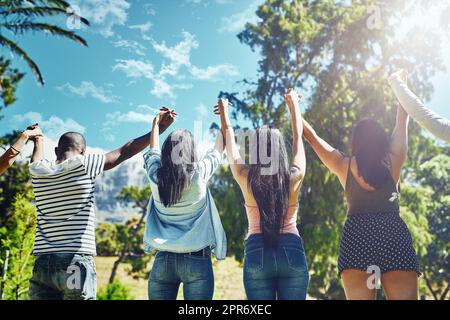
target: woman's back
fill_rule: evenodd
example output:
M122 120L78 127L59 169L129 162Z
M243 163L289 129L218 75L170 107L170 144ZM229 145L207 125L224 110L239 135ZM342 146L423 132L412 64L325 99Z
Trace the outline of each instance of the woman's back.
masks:
M351 159L350 157L345 188L345 195L348 205L348 215L370 213L399 213L399 199L397 185L391 176L381 187L377 188L370 187L359 175L356 162Z

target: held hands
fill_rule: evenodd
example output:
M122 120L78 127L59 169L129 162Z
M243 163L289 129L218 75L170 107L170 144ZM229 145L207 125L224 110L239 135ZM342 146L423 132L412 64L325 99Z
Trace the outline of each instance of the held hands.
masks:
M26 137L27 139L32 141L35 142L40 139L44 137L43 136L41 129L40 129L38 124L33 124L35 125L28 126L26 130L22 132L22 135Z
M390 78L399 77L403 82L407 83L408 77L408 71L404 69L399 69L393 73Z
M167 108L168 107L161 107L159 112L154 119L153 123L153 127L158 126L159 126L159 131L161 135L172 123L173 123L175 118L176 118L177 114L175 110Z
M285 101L290 110L299 106L299 104L302 98L296 91L291 88L289 88L289 89L285 95Z

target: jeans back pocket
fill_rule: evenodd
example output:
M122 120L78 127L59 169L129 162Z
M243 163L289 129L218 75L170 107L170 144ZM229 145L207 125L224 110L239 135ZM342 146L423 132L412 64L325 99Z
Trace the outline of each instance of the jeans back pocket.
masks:
M259 249L254 249L250 251L246 251L245 253L244 264L244 270L247 272L253 273L261 271L263 267L264 249L262 248L257 248Z
M293 270L296 271L308 271L308 268L305 253L304 251L298 248L290 247L283 247L287 261L288 267Z

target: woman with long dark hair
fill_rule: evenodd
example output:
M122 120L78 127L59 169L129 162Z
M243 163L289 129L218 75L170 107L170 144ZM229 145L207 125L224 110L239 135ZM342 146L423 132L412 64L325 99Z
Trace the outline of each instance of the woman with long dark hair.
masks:
M302 135L303 129L299 107L300 96L290 89L285 98L292 117L293 143L293 161L289 161L284 139L280 131L270 126L259 127L250 139L250 162L247 166L240 156L228 113L229 104L227 100L220 100L216 109L216 114L220 114L223 133L226 137L227 154L233 176L241 188L244 197L249 226L248 235L245 245L244 274L244 284L248 300L302 300L306 299L309 277L308 268L302 241L297 228L298 199L301 185L305 172L306 163Z
M399 184L402 167L407 158L408 144L408 125L409 117L400 105L398 108L396 125L390 138L379 124L372 120L362 120L354 127L352 141L352 155L347 157L320 138L310 125L304 120L304 136L322 161L332 173L336 174L344 190L348 205L348 217L341 235L338 265L339 273L342 278L347 299L354 300L371 300L376 298L376 288L380 280L387 299L417 299L417 282L419 271L418 259L414 250L410 233L399 213Z
M184 298L188 300L212 300L214 289L214 278L210 253L214 253L217 259L226 259L226 238L215 203L207 186L208 182L220 164L223 152L223 136L219 134L214 148L206 153L202 159L198 159L197 150L193 135L187 130L175 130L168 136L160 151L159 142L159 124L164 115L168 113L175 116L176 112L163 107L161 113L154 118L150 142L150 150L144 155L145 165L149 178L152 195L149 205L144 241L145 252L159 251L156 255L149 279L148 293L151 300L176 300L180 284L183 283Z

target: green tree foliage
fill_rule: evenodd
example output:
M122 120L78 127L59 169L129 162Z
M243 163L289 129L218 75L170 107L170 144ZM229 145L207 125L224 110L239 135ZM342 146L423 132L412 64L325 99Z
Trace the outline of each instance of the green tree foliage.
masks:
M228 255L233 256L239 261L243 261L244 247L244 243L248 222L247 224L246 214L244 206L244 201L241 190L235 181L228 167L221 167L210 184L210 188L213 195L226 233L228 245L227 249Z
M0 226L2 226L7 220L13 209L12 204L17 194L25 194L31 189L30 176L27 166L22 162L16 162L12 167L7 170L4 174L0 176ZM0 153L9 145L18 138L18 131L13 133L0 137Z
M32 275L32 271L34 262L33 250L36 224L36 212L35 207L31 204L32 194L29 192L23 195L17 195L13 203L13 213L6 223L0 227L0 270L5 266L5 258L8 251L8 266L6 276L1 275L6 281L1 285L4 289L4 299L12 300L27 299L28 295L29 281Z
M129 272L137 277L142 276L144 277L148 275L146 268L151 259L150 255L145 254L143 246L144 226L145 226L144 221L147 211L147 205L151 194L150 185L143 187L129 186L122 189L116 197L117 200L127 205L131 204L133 208L138 209L139 218L132 218L124 225L117 225L117 242L119 245L119 255L113 266L109 281L110 285L114 282L119 263L128 262L133 266Z
M105 288L100 289L97 295L97 299L100 300L134 300L134 296L131 294L131 290L127 286L123 285L120 281L116 280L112 283L108 284L109 285Z
M40 84L44 85L44 78L40 69L37 64L28 53L18 43L17 39L11 38L11 36L16 37L24 33L41 32L55 36L58 36L72 40L86 47L88 42L73 31L61 27L55 24L45 22L54 17L63 17L76 20L81 24L88 26L89 22L84 18L79 16L71 9L70 4L65 1L59 0L36 0L32 1L12 0L0 1L0 45L8 50L13 54L24 60L32 71ZM10 67L10 61L6 60L2 57L0 60L0 95L5 106L12 104L16 100L15 93L16 87L22 78L23 74Z
M96 231L96 248L98 256L117 256L120 254L123 244L118 241L119 235L118 225L110 223L102 223L97 226Z
M11 60L7 60L0 56L0 97L3 102L3 106L0 106L0 110L5 107L12 105L16 100L16 96L15 95L18 84L21 80L25 74L19 72L18 70L11 67Z
M450 151L448 148L445 154L441 154L420 166L420 170L417 171L417 179L424 185L428 186L431 195L426 199L429 213L427 217L428 227L433 237L432 241L427 244L426 251L422 256L422 260L423 272L426 285L435 300L444 300L449 295L450 285L450 232Z
M433 89L429 78L437 71L443 69L442 60L436 49L440 47L441 39L440 35L424 28L412 30L403 37L399 37L396 31L404 16L414 8L410 1L403 0L365 1L353 1L267 0L257 9L258 23L246 25L245 30L238 35L240 41L261 54L257 80L244 79L249 89L242 95L221 92L221 96L228 97L236 107L234 117L243 116L254 128L263 124L272 124L289 134L288 113L283 102L283 95L288 87L297 88L304 95L307 106L305 116L322 137L344 153L349 154L352 128L357 121L370 117L382 123L389 132L393 128L397 103L387 83L387 76L399 66L410 70L410 83L414 90L425 99L430 97ZM307 170L300 201L300 230L304 240L311 271L310 294L320 298L342 298L343 294L337 272L337 256L339 249L339 235L346 217L346 208L341 187L337 178L329 173L311 149L307 147ZM422 257L431 238L426 216L425 195L405 187L406 196L420 200L420 205L404 200L402 208L403 216L407 216ZM405 179L416 185L413 174L421 164L439 154L439 148L431 139L424 137L416 124L411 124L411 130L409 159L405 171ZM379 23L371 25L374 4L380 10ZM435 1L432 5L444 5L445 1ZM426 1L418 1L415 6L426 5ZM229 190L223 190L224 194L234 192ZM234 225L245 224L242 220Z

